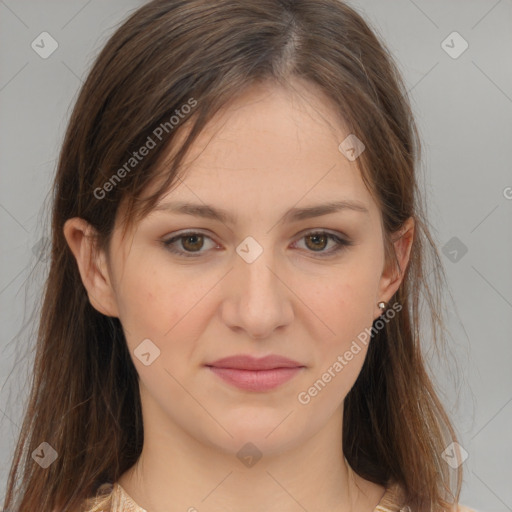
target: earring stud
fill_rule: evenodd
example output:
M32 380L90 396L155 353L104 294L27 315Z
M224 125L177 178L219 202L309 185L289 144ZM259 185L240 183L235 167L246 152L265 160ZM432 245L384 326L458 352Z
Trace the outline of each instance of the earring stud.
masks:
M387 303L383 301L381 301L378 303L378 307L382 310L386 309L387 307Z

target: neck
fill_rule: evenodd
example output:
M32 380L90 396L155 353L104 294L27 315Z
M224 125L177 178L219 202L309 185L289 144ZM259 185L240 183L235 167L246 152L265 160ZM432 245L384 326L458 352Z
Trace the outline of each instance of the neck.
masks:
M301 508L305 510L329 510L334 512L373 511L384 492L384 488L363 479L353 472L342 453L342 410L335 413L325 427L299 446L273 452L267 451L255 464L254 453L249 449L240 459L235 452L229 453L214 446L202 443L175 425L170 428L168 423L154 421L145 427L144 448L136 464L120 477L118 481L135 502L149 512L167 512L172 504L172 510L219 512L229 510L257 512L295 512Z

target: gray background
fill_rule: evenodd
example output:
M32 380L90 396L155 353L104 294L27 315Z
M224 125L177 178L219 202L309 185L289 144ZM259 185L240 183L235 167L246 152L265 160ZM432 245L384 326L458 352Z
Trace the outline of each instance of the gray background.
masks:
M351 1L385 40L399 65L411 95L424 146L425 189L431 226L440 248L450 284L445 296L454 295L447 309L451 356L432 360L444 400L452 416L463 446L470 456L464 461L465 478L461 501L481 511L512 511L512 339L512 171L512 0L432 1L423 0ZM34 342L34 322L47 262L40 254L48 235L48 194L70 109L95 55L121 20L144 2L114 0L0 1L0 215L1 237L0 290L2 336L0 343L0 500L5 495L5 483L26 397L32 352L23 358ZM42 31L49 32L58 43L57 51L44 60L30 46ZM441 43L455 30L467 41L469 48L457 58L450 57ZM460 40L446 40L454 52L461 48Z

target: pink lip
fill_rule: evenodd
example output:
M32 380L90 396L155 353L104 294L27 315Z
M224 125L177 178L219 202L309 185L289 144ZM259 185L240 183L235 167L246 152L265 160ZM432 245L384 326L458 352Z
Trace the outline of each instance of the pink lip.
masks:
M277 387L283 384L297 374L304 366L297 362L281 356L272 355L257 359L247 355L238 355L221 359L206 365L211 370L222 379L231 384L239 388L252 391L266 391Z

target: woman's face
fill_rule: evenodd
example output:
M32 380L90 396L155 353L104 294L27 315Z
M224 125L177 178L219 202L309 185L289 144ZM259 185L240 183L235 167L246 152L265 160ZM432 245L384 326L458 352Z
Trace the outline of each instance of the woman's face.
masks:
M256 86L212 122L196 143L186 162L192 162L181 182L160 200L158 208L145 217L125 240L120 237L121 226L116 225L104 284L88 285L92 304L106 314L120 318L140 383L146 433L151 431L160 438L182 431L206 445L235 453L249 441L264 453L278 453L334 426L339 429L343 401L359 374L366 354L369 328L380 313L377 302L388 301L400 284L384 267L384 252L380 213L355 166L338 148L349 133L338 127L332 106L310 85L302 83L301 98L275 86ZM216 371L209 366L221 359L241 354L258 358L275 354L295 361L295 368L247 371L240 362L218 363ZM344 201L346 206L323 213L323 206ZM177 205L188 205L186 214L172 209Z

